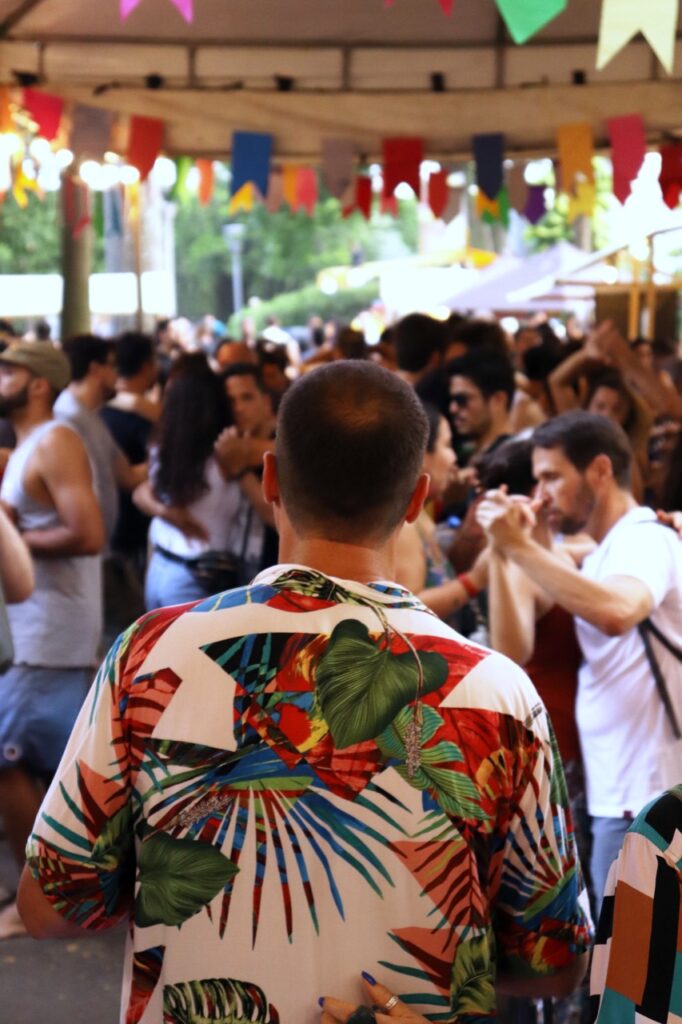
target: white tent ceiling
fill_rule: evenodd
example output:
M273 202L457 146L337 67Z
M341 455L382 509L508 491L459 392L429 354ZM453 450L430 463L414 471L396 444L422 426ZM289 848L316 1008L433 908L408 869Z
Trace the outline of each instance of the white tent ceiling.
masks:
M170 151L225 155L233 128L273 131L280 157L318 156L322 137L351 137L368 156L379 152L381 137L400 134L423 134L433 155L456 157L469 152L469 136L476 131L506 130L510 150L541 151L552 147L556 124L573 120L591 120L599 144L605 142L603 119L639 110L644 116L653 140L682 126L682 90L674 77L668 79L643 39L633 41L601 73L595 70L600 4L597 0L569 0L567 10L523 48L514 46L492 0L457 0L452 18L445 17L436 0L398 0L387 10L382 0L195 0L194 23L188 26L168 0L143 0L124 24L119 21L118 0L0 0L0 82L14 82L18 71L37 75L44 87L76 100L128 113L145 113L166 119ZM144 87L148 75L162 75L163 88L154 91ZM276 91L276 76L294 79L292 92ZM682 70L682 12L675 68ZM432 75L440 73L446 92L432 92ZM579 72L587 84L573 84Z

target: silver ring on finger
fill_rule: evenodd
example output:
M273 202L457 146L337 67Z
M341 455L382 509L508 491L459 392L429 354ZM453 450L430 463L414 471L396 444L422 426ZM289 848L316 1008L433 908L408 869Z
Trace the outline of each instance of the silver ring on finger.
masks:
M384 1005L382 1008L382 1012L388 1012L392 1009L398 1004L399 1000L398 995L392 995Z

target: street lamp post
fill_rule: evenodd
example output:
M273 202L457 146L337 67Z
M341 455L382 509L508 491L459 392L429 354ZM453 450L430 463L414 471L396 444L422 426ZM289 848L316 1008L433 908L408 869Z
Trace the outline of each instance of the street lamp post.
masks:
M230 252L234 312L239 313L244 305L242 259L243 243L245 232L245 225L241 223L231 223L224 226L223 231L223 237Z

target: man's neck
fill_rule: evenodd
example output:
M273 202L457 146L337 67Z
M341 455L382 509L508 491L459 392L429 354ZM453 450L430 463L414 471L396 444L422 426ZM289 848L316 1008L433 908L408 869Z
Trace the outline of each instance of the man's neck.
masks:
M366 583L376 580L391 580L394 575L395 556L393 543L377 547L368 547L316 539L280 536L279 558L281 563L303 565L329 576Z
M499 437L506 435L511 434L510 418L507 416L498 420L493 420L485 434L476 440L476 449L477 453L485 452Z
M145 376L141 375L124 378L119 378L116 385L117 393L125 393L140 396L144 396L148 390L147 383Z
M80 381L72 382L69 386L69 391L77 401L90 411L95 412L103 405L103 398L97 385L86 378Z
M632 494L619 488L615 487L603 502L598 502L586 526L586 531L599 545L612 528L621 518L638 505Z
M24 409L15 411L9 419L16 435L17 443L20 444L32 433L34 429L53 418L52 411L44 408L45 407L35 408L25 407Z

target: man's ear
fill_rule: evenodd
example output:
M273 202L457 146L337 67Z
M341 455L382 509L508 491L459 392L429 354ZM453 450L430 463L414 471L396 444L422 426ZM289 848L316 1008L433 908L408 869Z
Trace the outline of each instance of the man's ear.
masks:
M262 488L265 499L269 504L275 505L279 505L280 501L280 495L277 471L277 463L275 453L267 451L263 457L263 465Z
M430 484L430 477L428 473L423 473L419 476L405 514L405 522L412 523L417 519L422 510L429 492Z
M593 488L599 484L610 483L614 478L612 461L608 455L604 453L599 453L586 468L585 475L588 482Z

